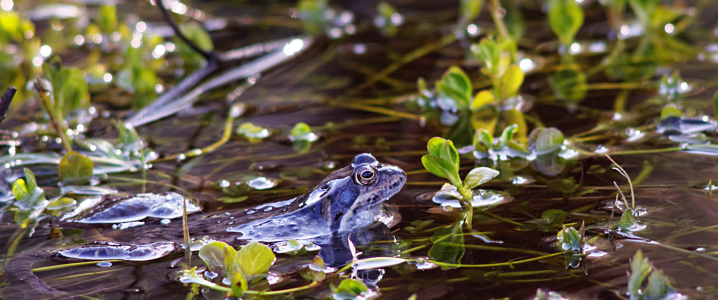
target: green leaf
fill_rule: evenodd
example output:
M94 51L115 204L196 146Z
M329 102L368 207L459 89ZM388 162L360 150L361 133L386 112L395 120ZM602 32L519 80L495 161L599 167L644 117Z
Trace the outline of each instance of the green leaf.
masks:
M256 125L252 123L247 122L240 125L237 130L237 133L245 137L249 142L254 143L258 142L262 139L267 137L270 135L269 130L260 126Z
M116 5L105 5L100 8L99 13L99 17L97 22L100 27L105 33L109 33L114 32L117 28L117 23Z
M13 184L12 189L16 199L18 200L25 199L29 196L25 181L21 178L18 178Z
M640 297L642 293L641 292L642 285L645 279L648 275L653 269L652 265L649 261L647 257L644 257L642 251L639 249L634 255L630 263L631 271L629 274L628 287L627 293L633 297Z
M455 101L459 109L465 109L469 107L471 102L472 89L472 85L470 80L463 70L453 65L444 75L440 81L436 83L437 90Z
M471 170L467 175L464 181L465 185L470 189L472 189L485 183L489 181L499 175L499 171L490 168L484 167L479 167Z
M509 141L511 141L515 132L516 132L518 128L518 124L513 124L513 125L506 127L502 133L502 134L499 141L499 145L502 147L508 147L509 145Z
M77 203L74 199L65 197L63 197L49 203L47 207L48 210L57 210L73 206Z
M80 185L89 183L93 174L94 164L88 157L80 153L72 151L64 155L58 166L60 181L64 184L69 184Z
M483 39L477 44L472 45L471 50L474 55L480 60L482 61L486 68L491 74L496 75L498 70L499 62L501 54L501 47L497 47L496 43L492 38L488 38L488 37Z
M493 142L493 138L491 134L485 130L481 129L477 129L474 136L473 141L473 145L475 146L475 150L486 153L488 149L492 149L494 146Z
M232 248L233 251L235 249L223 242L219 241L215 241L204 245L199 251L199 256L205 263L209 271L219 274L222 277L226 277L227 273L227 267L225 257L226 248ZM230 257L233 257L236 252L229 251Z
M680 110L674 106L669 105L669 106L664 107L661 112L661 120L662 120L669 117L681 117L683 114Z
M551 152L563 146L564 137L560 130L552 127L540 131L536 139L535 148L537 154L542 154L546 153Z
M548 3L549 11L548 15L550 27L559 38L561 43L566 46L570 45L573 41L575 35L581 27L584 21L584 13L578 3L574 0L550 0Z
M187 38L193 42L201 49L206 51L210 51L214 49L213 43L209 35L199 23L190 22L180 25L180 28ZM184 41L180 43L184 45Z
M456 170L458 171L460 164L460 159L457 151L451 140L447 140L442 143L440 150L440 154L439 157L454 164Z
M619 222L619 229L624 232L629 232L631 228L635 226L637 222L637 220L632 209L628 208L624 211L624 212Z
M511 65L508 69L503 76L501 80L501 95L503 99L513 96L517 95L518 91L524 80L524 74L520 67L516 65Z
M462 217L452 225L438 230L431 238L433 245L429 251L428 254L433 260L446 263L456 264L460 264L462 258L465 252L464 238L462 228L464 218Z
M293 141L303 140L314 141L316 138L314 134L312 132L310 126L303 122L300 122L295 124L290 133L290 136Z
M475 96L473 102L472 100L471 109L475 111L479 109L480 108L493 102L495 99L492 93L488 90L482 90Z
M54 109L58 116L65 118L69 115L70 112L79 108L89 108L89 100L88 87L83 74L79 69L73 68L67 68L62 70L55 76L53 84L54 94Z
M645 27L643 28L649 28L651 24L651 17L654 16L654 12L658 5L659 1L651 0L629 0L629 3L632 9L640 23Z
M446 160L436 156L430 155L424 155L422 158L422 163L426 169L436 176L449 180L452 184L456 186L460 186L461 182L458 176L458 172L452 163Z
M362 280L358 279L352 279L348 278L341 281L341 282L335 291L334 290L333 298L338 300L343 299L355 299L359 296L363 295L368 291L368 287L366 285Z
M242 247L235 256L234 263L240 266L243 274L254 277L267 274L269 268L275 262L276 258L272 250L266 245L256 242L252 242Z
M435 156L440 157L440 153L441 147L446 140L442 138L438 137L434 137L429 140L427 144L427 150L428 150L430 154Z
M461 23L467 23L473 20L477 17L480 12L483 0L461 0L460 3Z

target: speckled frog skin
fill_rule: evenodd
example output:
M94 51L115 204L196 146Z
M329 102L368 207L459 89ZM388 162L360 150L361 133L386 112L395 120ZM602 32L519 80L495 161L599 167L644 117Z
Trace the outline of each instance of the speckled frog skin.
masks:
M406 181L406 174L399 168L392 165L382 164L369 154L360 154L355 157L352 164L333 173L326 178L313 189L302 196L282 202L253 208L246 211L249 213L261 211L284 210L284 214L277 215L238 226L228 228L227 231L241 233L240 239L270 242L292 239L306 239L351 231L371 225L381 213L381 203L397 193L402 187Z

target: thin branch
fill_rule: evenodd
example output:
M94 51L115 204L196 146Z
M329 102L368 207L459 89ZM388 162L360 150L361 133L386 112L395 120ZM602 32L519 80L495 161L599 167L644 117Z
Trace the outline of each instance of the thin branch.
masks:
M43 105L48 113L50 117L52 125L56 130L62 142L64 149L68 152L72 151L71 143L65 133L64 120L59 120L59 116L56 115L56 111L54 110L54 106L47 94L48 91L42 85L38 78L34 82L34 87L38 93Z
M15 95L17 90L14 86L10 86L5 92L0 101L0 123L6 118L6 114L13 99Z

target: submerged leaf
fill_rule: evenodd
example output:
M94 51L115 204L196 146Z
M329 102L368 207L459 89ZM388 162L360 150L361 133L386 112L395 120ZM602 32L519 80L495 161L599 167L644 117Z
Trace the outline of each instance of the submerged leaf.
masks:
M235 256L234 263L239 265L243 274L252 277L266 275L268 271L269 267L271 267L276 258L272 250L266 245L256 242L251 242L240 249Z
M227 273L226 274L226 269L225 252L230 248L235 249L223 242L219 241L215 241L207 244L203 246L199 251L198 255L205 263L209 271L219 274L219 276L225 277ZM235 251L230 251L230 258L237 252Z
M368 287L366 285L362 280L358 279L353 279L347 278L342 281L334 292L333 298L339 300L356 299L360 296L364 294L368 291Z

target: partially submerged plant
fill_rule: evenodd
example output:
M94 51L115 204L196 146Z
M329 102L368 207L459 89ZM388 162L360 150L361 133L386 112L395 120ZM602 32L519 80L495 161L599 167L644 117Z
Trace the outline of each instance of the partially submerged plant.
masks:
M577 231L573 226L567 227L564 225L557 235L558 246L564 251L564 259L566 267L578 267L581 261L585 260L585 256L583 252L585 241L585 225L583 222L581 226Z
M500 172L486 167L480 167L472 169L462 182L459 175L460 160L459 155L452 141L437 137L428 140L427 148L430 154L422 156L422 164L428 171L435 175L448 180L455 187L461 196L460 203L466 209L469 228L471 228L471 222L473 209L471 203L473 199L472 189L496 177Z
M632 300L649 300L672 299L685 299L685 297L676 292L671 285L669 280L662 271L653 266L648 257L644 257L640 248L634 255L630 263L631 270L628 274L628 285L626 293Z
M618 194L614 203L614 208L619 204L618 199L619 194L624 204L623 214L619 223L619 227L621 231L630 231L638 222L637 218L638 214L636 209L634 191L631 179L623 168L614 161L608 154L604 155L617 167L612 168L619 172L623 177L627 179L631 193L631 197L632 201L630 207L623 193L615 181L614 180L614 184L618 191Z

